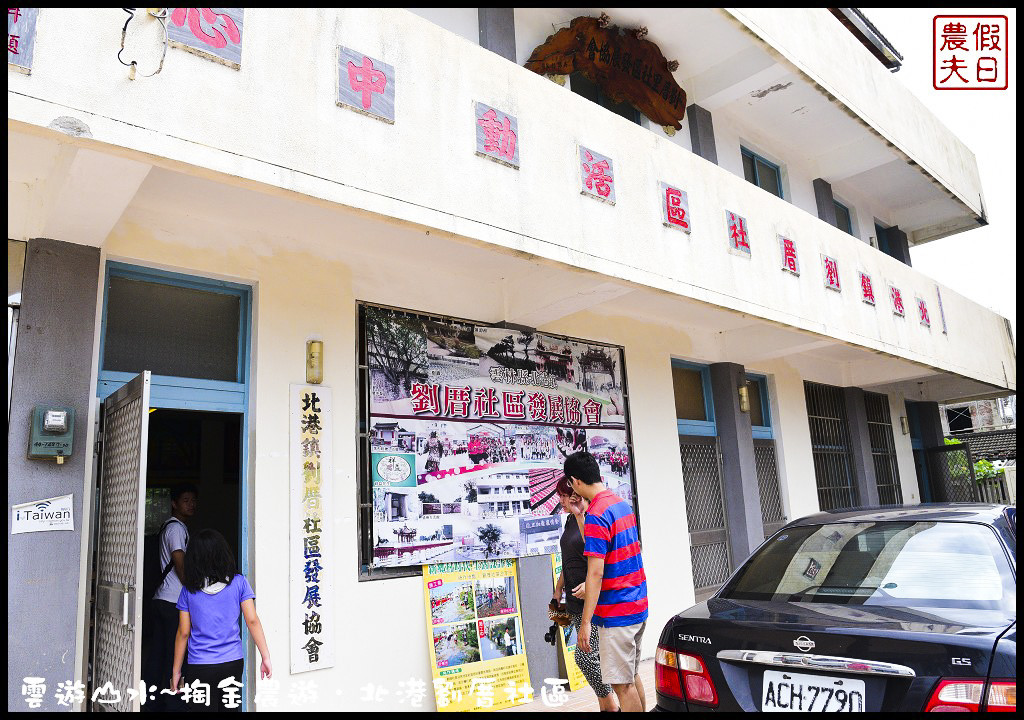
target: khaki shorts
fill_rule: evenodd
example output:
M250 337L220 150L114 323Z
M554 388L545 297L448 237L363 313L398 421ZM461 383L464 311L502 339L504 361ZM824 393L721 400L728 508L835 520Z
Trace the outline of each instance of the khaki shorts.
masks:
M614 685L633 683L639 669L641 645L643 634L646 627L646 620L643 623L619 627L598 627L598 631L600 643L599 650L602 682Z

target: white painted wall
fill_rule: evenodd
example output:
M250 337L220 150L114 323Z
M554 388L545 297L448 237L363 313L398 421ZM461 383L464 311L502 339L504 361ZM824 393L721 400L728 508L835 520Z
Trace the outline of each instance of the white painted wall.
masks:
M454 264L446 247L428 257L405 249L427 240L420 229L351 212L311 208L305 221L315 223L320 237L291 237L260 226L257 207L220 218L203 207L187 204L158 175L145 187L105 243L104 258L251 284L255 292L249 482L254 505L252 581L284 698L292 681L316 680L321 696L308 710L329 710L341 700L347 708L406 710L393 696L383 704L361 705L361 687L369 681L394 685L410 677L430 677L420 578L357 583L356 503L357 472L355 366L355 300L364 298L421 311L440 312L477 319L492 319L502 310L493 287L494 274L467 271ZM579 313L540 329L624 345L627 366L636 476L650 599L651 627L642 652L652 657L663 623L693 602L685 503L677 439L671 375L672 357L711 362L729 360L713 333L664 326L605 311ZM288 626L287 561L278 539L287 535L288 471L288 383L303 380L305 340L320 337L325 345L325 384L333 388L335 405L333 550L336 563L334 583L340 626L336 639L345 645L333 669L290 677L286 655ZM768 375L785 512L790 519L818 510L801 374L783 359L750 369ZM437 264L451 269L441 296L430 282L382 282L378 271L391 278L432 277ZM229 198L236 191L211 185L202 192ZM274 206L282 200L250 194L253 201ZM387 666L387 678L368 675L367 668ZM365 608L373 608L383 622L369 621ZM496 274L503 256L491 252ZM368 242L380 249L366 251Z
M983 203L977 165L973 153L904 85L892 81L889 71L869 54L852 34L836 32L835 19L825 8L808 8L781 13L776 8L761 7L726 10L732 15L858 115L952 190L962 202L981 215Z
M97 141L161 159L160 164L182 163L428 226L718 305L1001 386L1015 387L1015 361L1008 345L990 341L1004 335L1001 318L948 290L942 291L950 333L921 327L914 317L894 319L884 299L872 309L857 299L854 271L865 268L881 290L888 281L927 299L936 317L935 285L922 275L728 172L512 63L408 12L360 9L295 11L294 23L311 29L309 40L288 57L279 54L274 11L255 9L248 12L242 70L235 71L172 48L160 76L129 81L107 49L120 38L112 27L120 10L64 12L59 23L41 12L36 66L31 76L10 76L9 115L15 123L46 127L57 116L78 116ZM397 123L388 126L334 105L337 45L355 47L396 66ZM474 156L473 101L479 99L519 117L521 169L517 172ZM618 176L617 205L600 204L579 194L577 147L582 143L613 158ZM688 190L695 229L689 240L661 226L656 187L661 179ZM725 253L727 208L748 218L754 250L752 260ZM799 279L781 274L776 235L782 232L798 241L804 273ZM822 290L820 252L838 259L846 292L841 295ZM23 237L26 228L9 225L9 237Z

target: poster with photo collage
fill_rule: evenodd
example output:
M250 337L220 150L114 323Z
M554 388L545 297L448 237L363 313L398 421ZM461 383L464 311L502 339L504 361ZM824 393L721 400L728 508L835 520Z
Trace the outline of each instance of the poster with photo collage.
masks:
M498 559L491 561L426 565L423 569L423 584L433 688L438 711L484 711L501 709L528 702L532 695L523 630L515 559Z
M370 457L373 497L373 567L387 567L486 560L556 553L564 519L555 490L566 456L583 449L596 455L606 487L632 504L632 465L628 445L627 413L623 397L622 348L523 330L445 320L366 305L363 326L368 374Z

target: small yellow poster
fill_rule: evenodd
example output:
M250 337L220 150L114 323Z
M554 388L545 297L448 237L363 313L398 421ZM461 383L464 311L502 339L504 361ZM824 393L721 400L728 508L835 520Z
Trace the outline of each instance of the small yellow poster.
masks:
M577 636L575 626L571 624L562 628L561 638L560 642L570 685L569 690L573 692L587 685L585 677L577 665L574 658ZM556 585L562 568L561 553L555 553L551 555L554 581ZM566 594L570 592L572 588L566 588Z
M497 560L426 565L423 572L426 615L434 691L438 711L484 711L501 709L533 701L523 639L515 559Z

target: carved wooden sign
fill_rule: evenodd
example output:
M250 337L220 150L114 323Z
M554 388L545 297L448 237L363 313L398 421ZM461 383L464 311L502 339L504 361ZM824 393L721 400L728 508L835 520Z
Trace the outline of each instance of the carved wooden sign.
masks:
M566 28L561 29L534 50L525 67L539 74L562 75L579 72L595 83L615 102L628 102L657 124L679 130L686 106L686 93L674 80L667 60L656 44L643 38L644 30L627 30L607 23L606 18L578 17Z

